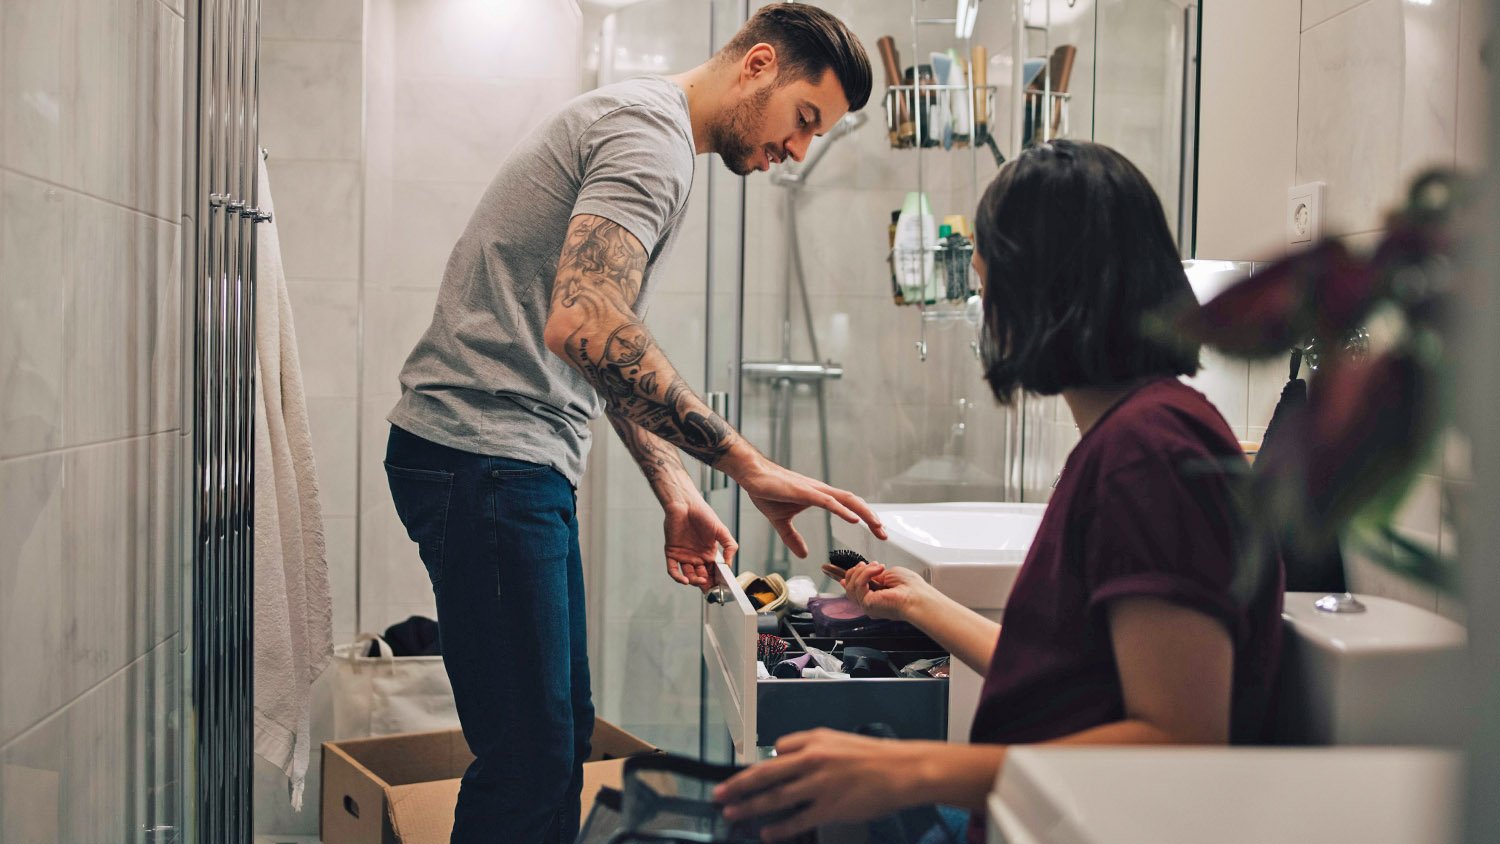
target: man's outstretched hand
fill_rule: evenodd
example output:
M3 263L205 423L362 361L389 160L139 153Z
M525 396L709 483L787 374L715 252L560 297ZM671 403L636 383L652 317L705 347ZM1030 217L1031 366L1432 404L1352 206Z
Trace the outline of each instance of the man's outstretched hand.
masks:
M809 552L806 542L793 525L793 518L809 507L820 507L851 523L864 522L876 537L883 540L887 538L882 524L866 503L857 495L795 472L762 458L758 466L736 478L761 513L771 522L785 545L799 558L805 558Z
M714 511L700 496L690 503L667 506L664 522L665 552L668 575L674 580L685 585L696 586L706 593L714 586L716 554L722 548L723 562L730 567L738 547L733 537Z

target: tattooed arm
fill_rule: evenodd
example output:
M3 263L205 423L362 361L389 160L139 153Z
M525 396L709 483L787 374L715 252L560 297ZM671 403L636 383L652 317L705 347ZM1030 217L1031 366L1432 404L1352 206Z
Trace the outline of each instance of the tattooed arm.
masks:
M692 484L674 454L669 459L660 452L668 443L731 476L743 487L795 554L806 556L806 544L791 523L793 517L811 505L825 508L852 523L863 519L879 537L885 538L878 520L859 497L785 469L766 459L697 396L681 377L632 308L642 285L647 256L641 244L625 228L598 216L582 214L572 218L559 262L544 339L549 350L566 360L592 384L608 407L611 420L665 504L678 483Z
M749 445L692 391L660 349L648 328L632 311L640 290L647 258L643 248L629 232L611 221L591 215L579 215L571 221L558 269L545 336L547 347L570 363L594 386L610 410L611 418L628 421L712 466L726 461L733 451L743 464L748 458Z

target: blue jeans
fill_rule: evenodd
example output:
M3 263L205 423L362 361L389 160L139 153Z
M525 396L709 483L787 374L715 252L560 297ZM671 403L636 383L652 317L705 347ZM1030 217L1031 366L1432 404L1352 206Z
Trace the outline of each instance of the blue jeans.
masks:
M454 844L572 844L578 832L583 761L589 756L594 717L587 661L585 608L574 489L565 477L548 466L463 452L428 441L392 426L385 465L395 507L429 574L436 600L441 646L464 735L475 759L462 778L451 839Z

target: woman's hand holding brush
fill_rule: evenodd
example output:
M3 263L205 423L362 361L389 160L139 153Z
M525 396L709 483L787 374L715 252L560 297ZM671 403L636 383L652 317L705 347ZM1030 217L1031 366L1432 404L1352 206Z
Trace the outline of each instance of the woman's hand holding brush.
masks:
M857 603L872 618L912 621L911 612L919 603L936 595L931 586L913 570L898 567L888 568L878 562L861 562L842 574L841 583L850 599Z

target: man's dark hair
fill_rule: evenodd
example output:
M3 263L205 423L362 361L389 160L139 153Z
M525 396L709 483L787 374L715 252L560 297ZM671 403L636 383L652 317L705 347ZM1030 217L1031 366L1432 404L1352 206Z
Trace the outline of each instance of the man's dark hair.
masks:
M1193 297L1161 204L1146 177L1122 155L1108 147L1094 143L1060 140L1030 148L1002 169L985 192L975 216L975 244L984 263L984 362L986 379L999 402L1010 403L1018 389L1049 396L1068 388L1117 385L1156 375L1191 375L1199 369L1198 344L1165 341L1145 328L1153 316Z
M868 101L872 84L872 72L868 57L861 43L841 20L825 10L804 3L774 3L759 9L720 51L718 55L732 59L740 58L756 44L765 43L775 47L781 84L802 79L818 81L826 70L832 70L842 88L851 112L860 110Z

